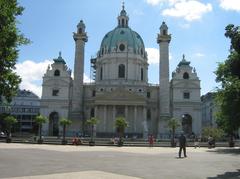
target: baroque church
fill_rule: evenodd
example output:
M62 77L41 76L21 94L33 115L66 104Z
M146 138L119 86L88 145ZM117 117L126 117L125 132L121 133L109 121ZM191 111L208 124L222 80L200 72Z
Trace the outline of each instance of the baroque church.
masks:
M136 136L145 138L150 134L163 138L169 137L170 131L167 124L169 119L173 117L179 121L180 126L176 132L182 131L187 135L195 134L199 135L201 132L201 112L200 89L200 81L194 68L190 66L190 62L186 60L184 55L173 73L170 81L169 74L169 47L171 39L166 23L162 22L159 33L157 35L157 42L159 46L160 59L159 60L159 85L155 85L148 83L148 57L143 40L140 35L129 27L129 18L123 4L120 14L117 19L117 26L103 37L101 44L96 57L91 59L92 68L95 75L94 82L88 83L83 83L84 67L84 58L85 44L88 40L84 22L81 20L77 26L77 29L73 36L75 43L74 78L71 77L71 71L67 66L65 60L59 55L48 68L43 78L41 104L40 113L49 118L49 122L43 125L43 132L47 135L59 136L62 131L59 122L62 117L71 119L72 123L68 130L68 135L85 134L89 131L86 125L84 125L86 120L92 117L97 117L99 121L95 129L97 137L112 137L117 133L114 125L116 117L124 117L129 124L124 133L130 137Z

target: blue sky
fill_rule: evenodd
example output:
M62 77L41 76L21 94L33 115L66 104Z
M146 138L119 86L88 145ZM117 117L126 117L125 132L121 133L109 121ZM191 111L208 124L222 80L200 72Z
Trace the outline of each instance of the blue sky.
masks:
M201 82L201 95L211 91L217 86L213 72L217 67L217 63L226 59L229 53L230 42L224 35L226 25L231 24L239 25L240 13L240 0L125 0L125 8L130 19L129 24L131 28L140 34L144 41L148 53L149 61L149 83L158 83L158 68L158 45L156 41L157 34L162 21L166 22L172 35L172 40L170 44L170 73L174 70L184 54L187 60L191 62L191 66L195 67ZM20 52L17 67L17 73L21 76L23 81L20 87L34 92L40 96L41 90L42 77L46 70L48 64L52 63L52 59L57 57L59 51L62 51L62 56L65 60L69 68L73 69L75 47L72 35L76 30L76 26L81 19L84 21L89 38L85 48L85 80L88 81L90 70L90 58L96 54L99 49L101 41L105 34L117 26L117 17L121 9L122 4L122 0L89 0L85 1L75 0L20 0L19 4L25 7L24 14L17 19L21 22L18 26L21 32L33 42L29 45L20 47Z

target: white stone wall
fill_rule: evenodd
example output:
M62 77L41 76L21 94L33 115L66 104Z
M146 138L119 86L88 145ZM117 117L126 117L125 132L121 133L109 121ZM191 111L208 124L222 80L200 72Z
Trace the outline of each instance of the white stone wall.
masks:
M189 65L181 65L179 66L178 66L175 72L174 71L172 75L171 86L171 100L172 112L172 116L178 119L181 125L182 123L182 117L187 114L191 116L192 118L192 130L195 134L199 135L201 134L202 126L201 104L200 95L200 81L195 70ZM188 92L190 94L190 98L189 99L185 99L183 95L184 92ZM183 75L186 71L189 75L189 79L185 79L184 80ZM180 126L177 131L179 132L182 130L182 126ZM187 61L183 61L186 59L179 63L183 63L187 64Z
M107 80L121 80L138 81L141 83L146 83L148 79L148 64L146 59L145 59L140 55L135 54L131 53L114 53L112 54L107 54L102 57L97 58L96 80L97 84L100 84ZM118 66L121 64L125 65L125 78L121 79L122 78L118 78ZM103 71L102 80L100 80L100 75L101 67ZM141 81L141 68L143 68L143 81Z
M66 65L62 63L52 63L51 68L49 67L44 75L43 79L42 90L42 97L40 101L40 114L48 118L52 112L57 112L59 116L59 119L63 117L65 118L69 118L70 98L71 89L72 81L70 71L68 70ZM49 121L47 123L43 125L43 131L45 135L48 134ZM60 91L59 92L57 96L53 96L53 95L52 91L56 89ZM60 76L54 76L55 69L60 71ZM61 131L62 129L59 124L59 130Z

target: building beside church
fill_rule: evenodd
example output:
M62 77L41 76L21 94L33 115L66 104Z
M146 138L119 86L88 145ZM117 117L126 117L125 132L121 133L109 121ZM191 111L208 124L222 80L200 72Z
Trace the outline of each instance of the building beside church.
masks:
M81 20L77 26L77 30L73 36L75 43L74 80L71 76L71 71L67 66L60 53L58 58L54 59L54 63L47 70L43 77L41 104L40 113L49 118L49 122L43 127L46 135L59 135L62 129L59 125L59 121L61 117L70 118L73 122L69 129L69 135L87 130L84 121L92 117L96 117L100 120L96 127L96 134L100 137L112 137L116 132L114 125L116 117L123 116L127 121L129 126L126 130L126 134L130 137L132 136L145 137L149 134L153 134L161 138L169 137L169 129L166 122L172 117L178 119L181 126L177 131L183 131L188 135L201 133L201 111L200 88L200 82L195 69L190 66L190 62L183 56L172 75L171 81L169 77L169 47L171 40L167 25L164 21L160 27L160 31L156 38L159 45L160 60L159 58L159 85L155 85L148 83L148 57L143 40L140 35L129 27L129 18L125 9L123 6L118 18L116 27L104 36L96 57L91 59L92 68L95 75L95 81L87 84L83 82L85 44L88 40L84 22Z
M18 90L16 96L12 99L11 103L7 103L5 99L2 97L0 101L0 115L5 115L3 114L9 115L9 114L13 116L17 119L18 123L15 128L15 132L24 133L32 133L37 132L37 128L34 119L38 114L39 116L40 108L40 100L38 96L32 92L27 90ZM0 120L0 131L2 131L2 123L1 125L2 120Z
M216 115L215 117L217 110L217 105L214 100L214 98L216 95L217 94L213 92L209 92L206 94L201 96L202 106L202 127L217 127L216 120Z

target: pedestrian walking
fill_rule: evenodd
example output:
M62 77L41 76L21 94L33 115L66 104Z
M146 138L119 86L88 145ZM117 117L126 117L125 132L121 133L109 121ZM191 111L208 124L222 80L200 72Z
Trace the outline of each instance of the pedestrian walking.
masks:
M186 152L186 138L183 134L182 132L181 135L179 138L179 158L181 158L181 155L183 149L184 157L187 157Z
M154 139L153 135L152 134L150 135L148 141L149 139L149 147L153 147Z

